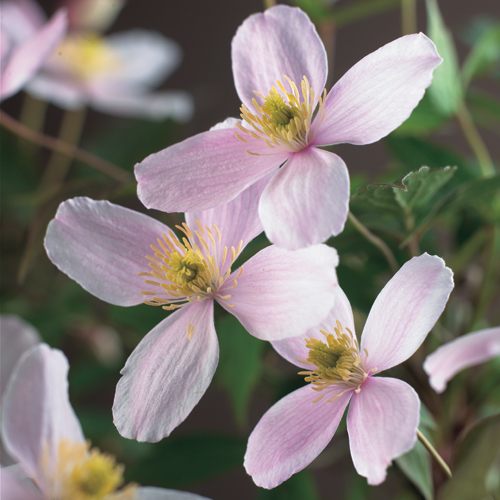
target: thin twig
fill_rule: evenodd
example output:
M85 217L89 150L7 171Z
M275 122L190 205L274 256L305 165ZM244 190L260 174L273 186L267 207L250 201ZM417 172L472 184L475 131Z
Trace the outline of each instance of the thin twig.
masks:
M92 154L64 142L60 140L32 130L25 126L2 111L0 111L0 124L18 135L30 141L43 147L63 154L76 159L109 176L123 183L130 182L132 179L131 175L117 166Z
M395 273L398 271L399 267L395 258L392 252L385 242L372 233L349 211L348 216L349 219L360 233L368 240L374 245L380 249L384 255L390 267L392 272Z
M276 0L263 0L264 5L264 9L268 9L274 6L276 6Z
M449 478L452 478L452 474L450 468L442 458L437 451L427 439L421 432L417 427L417 434L418 438L429 452L434 458L444 471Z
M417 21L416 0L401 0L401 12L402 30L402 34L405 35L415 33L417 32Z

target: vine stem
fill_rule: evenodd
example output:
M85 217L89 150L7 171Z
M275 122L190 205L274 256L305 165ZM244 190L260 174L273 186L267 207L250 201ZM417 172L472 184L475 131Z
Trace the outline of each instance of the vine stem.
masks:
M9 130L22 137L40 146L63 154L80 161L105 174L123 183L128 182L132 180L130 174L119 167L88 152L82 150L59 139L51 137L39 132L33 131L7 114L0 110L0 124Z
M405 35L415 33L417 32L416 0L401 0L401 12L402 30L402 34Z
M452 478L452 474L450 468L442 458L437 451L422 433L417 427L417 434L418 438L424 446L434 458L449 478Z
M393 253L383 240L378 237L372 233L349 211L348 216L349 219L360 233L368 240L374 245L378 247L384 255L390 267L392 272L395 273L398 271L399 267Z
M270 8L276 5L276 0L263 0L265 10Z

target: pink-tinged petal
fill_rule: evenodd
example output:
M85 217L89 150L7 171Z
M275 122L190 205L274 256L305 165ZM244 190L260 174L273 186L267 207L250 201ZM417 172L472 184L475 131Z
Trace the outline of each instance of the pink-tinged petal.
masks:
M349 202L349 175L344 162L335 154L315 148L308 148L292 155L292 156L269 183L262 196L259 208L259 212L267 237L276 245L292 250L321 243L331 236L339 234L343 229L347 217Z
M293 392L281 400L266 412L250 435L244 461L244 468L258 486L269 489L274 488L311 463L329 443L336 430L351 396L351 390L329 402L336 394L340 394L344 389L340 388L331 392L318 402L312 403L321 395L308 385Z
M32 36L36 34L46 21L46 16L38 4L31 0L9 0L3 1L0 5L0 23L1 31L7 35L14 45L20 44Z
M44 500L45 498L41 492L35 488L34 484L28 478L24 478L14 470L17 466L5 468L0 468L0 497L4 500Z
M114 423L122 436L140 441L156 442L168 436L188 415L201 398L210 384L218 362L218 343L213 321L213 300L207 300L202 303L194 303L173 313L148 333L130 356L121 372L123 376L118 383L113 408ZM186 331L190 323L195 324L195 331L190 340Z
M25 90L30 94L42 100L50 102L63 109L70 110L79 110L88 104L89 100L89 96L87 90L84 85L72 79L62 79L59 75L50 73L40 72L27 84Z
M263 229L258 212L258 206L261 194L270 180L276 173L278 169L275 169L247 188L234 199L227 203L216 208L203 211L193 212L188 212L185 214L186 222L190 228L197 228L196 220L204 226L208 226L212 231L215 224L221 232L221 247L227 246L229 252L232 246L237 249L242 240L242 249L253 239L261 233Z
M137 500L210 500L206 497L203 497L199 495L187 492L175 490L152 487L140 487L137 492Z
M136 165L135 172L138 183L138 197L147 208L153 208L167 212L188 212L209 209L223 204L233 199L247 187L277 167L287 159L288 154L268 155L269 147L252 145L252 151L266 153L260 157L246 153L247 146L234 136L238 129L224 128L199 134L148 157L142 162Z
M19 462L28 476L36 480L43 488L44 478L40 470L40 460L43 452L50 452L54 457L59 441L64 438L78 442L85 441L80 426L69 400L67 374L69 366L66 358L61 351L49 348L45 343L34 347L23 355L16 366L7 386L3 401L2 428L2 437L9 454Z
M307 360L309 351L306 347L305 339L314 338L324 342L326 337L319 331L322 329L329 333L334 334L337 320L341 323L344 329L348 329L355 335L354 323L352 309L348 300L341 288L338 286L334 288L334 303L328 316L317 325L307 331L304 335L271 342L272 345L279 354L290 362L301 368L310 369L311 366L297 360Z
M314 26L306 14L299 9L282 5L278 5L261 13L255 14L246 19L238 29L232 43L232 64L236 90L242 102L249 110L253 109L252 98L256 97L254 91L267 95L274 85L278 89L277 80L281 81L287 88L283 75L288 76L300 88L300 83L305 75L315 92L315 102L324 89L327 75L327 55Z
M58 268L80 284L85 289L102 300L116 305L129 306L142 303L144 298L140 291L145 289L144 277L138 277L137 273L149 271L148 262L145 256L153 253L150 245L155 244L162 234L168 232L169 228L161 223L145 215L105 201L97 201L82 197L69 200L61 204L54 219L49 224L45 241L45 248L50 259Z
M11 57L6 66L2 72L1 80L0 99L6 99L21 89L34 75L51 54L66 32L67 26L67 14L64 9L60 9L45 26L44 26L34 35L13 50Z
M355 468L360 475L366 477L370 485L378 485L385 480L387 467L391 464L392 460L412 449L416 440L416 432L419 422L420 401L416 393L411 386L400 380L391 378L369 377L363 384L359 393L354 394L348 411L347 424L351 453Z
M401 37L365 57L354 66L337 82L328 95L325 102L325 118L314 140L314 145L324 145L341 143L368 144L377 141L395 129L406 120L423 96L426 88L431 84L433 72L442 61L432 41L422 33Z
M407 261L387 284L378 296L369 314L361 339L361 353L368 352L365 362L366 369L376 368L379 372L400 364L411 356L422 343L443 311L454 285L452 272L439 257L425 254Z
M230 295L230 299L220 301L221 305L236 316L249 333L263 340L278 340L303 334L326 318L334 303L334 293L337 286L336 267L338 263L338 256L336 250L325 245L318 245L305 249L290 251L272 246L265 248L245 263L241 276L237 278L237 287L231 288L234 282L230 277L220 293ZM235 271L231 277L236 277L239 271ZM235 306L232 308L227 306L227 302Z
M429 383L438 394L444 391L448 382L459 372L466 368L483 363L500 355L500 327L473 332L460 337L440 347L434 352L426 358L423 367L426 372L429 376Z
M22 355L25 352L41 341L39 334L35 328L17 316L13 315L0 315L0 398L4 394L8 380L13 371L15 365Z

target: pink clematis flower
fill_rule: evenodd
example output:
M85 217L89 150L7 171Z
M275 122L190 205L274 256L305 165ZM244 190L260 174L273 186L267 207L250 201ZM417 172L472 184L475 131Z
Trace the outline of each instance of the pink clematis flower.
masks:
M214 301L236 316L250 334L264 340L276 340L303 333L326 317L333 304L338 256L333 248L321 245L293 252L271 246L259 252L233 273L233 263L247 243L263 230L257 212L258 200L265 184L265 179L247 190L229 204L209 211L186 214L186 224L179 228L185 235L180 241L167 226L145 215L102 201L78 198L63 203L48 228L45 245L51 261L89 292L112 304L130 306L145 302L168 310L177 309L145 336L127 361L118 384L113 409L115 424L123 436L141 441L155 442L165 437L186 418L209 386L218 362L218 346L213 317Z
M317 328L308 331L307 335L272 343L276 350L289 361L303 369L309 384L288 395L273 406L262 418L250 436L244 463L246 469L258 486L272 489L312 462L331 440L350 400L347 424L352 459L357 472L368 479L368 484L377 485L385 480L387 468L393 459L408 451L414 446L419 418L420 401L412 387L400 380L374 375L402 363L417 350L443 311L453 286L452 272L439 257L425 254L406 263L387 284L377 298L368 316L359 347L355 336L352 311L346 295L337 287L335 304L328 318Z
M193 112L193 103L190 95L183 91L167 91L151 93L152 89L160 84L177 68L182 58L182 52L177 43L155 32L137 29L126 32L113 34L105 38L96 31L73 30L59 43L55 51L53 45L46 55L47 60L41 70L25 89L40 99L49 101L64 109L79 109L88 105L102 112L124 116L132 116L159 119L171 117L181 121L189 120ZM44 21L44 14L36 3L31 0L13 1L3 2L10 6L4 16L9 32L17 33L21 43L39 30ZM70 3L69 7L76 10L79 3Z
M204 500L200 495L160 488L140 487L133 484L118 490L123 482L123 467L116 464L114 457L90 448L90 443L85 441L79 422L69 401L67 376L68 363L63 353L44 344L39 344L24 354L17 364L8 385L4 400L2 428L2 436L12 456L17 459L18 465L0 469L2 500L100 499L105 500Z
M37 17L38 11L32 12L29 0L17 0L16 2L10 1L4 1L0 5L0 101L12 96L24 87L50 56L55 48L64 36L67 28L68 22L66 9L61 9L47 22Z
M247 187L281 165L263 193L258 209L267 237L278 246L295 249L319 243L342 231L348 213L349 178L346 166L340 157L319 147L341 143L370 144L385 136L407 119L431 83L433 71L442 62L433 43L423 34L405 36L386 45L363 59L347 72L326 95L327 61L325 49L311 21L301 9L280 5L249 17L239 28L232 42L232 64L236 90L242 102L241 120L233 120L230 127L212 129L150 156L136 166L139 197L146 207L168 212L202 210L226 203Z
M436 392L440 393L444 391L448 382L458 373L464 369L473 366L483 363L500 355L500 327L486 329L464 335L438 348L437 350L427 357L423 365L424 369L429 376L429 381L431 386Z

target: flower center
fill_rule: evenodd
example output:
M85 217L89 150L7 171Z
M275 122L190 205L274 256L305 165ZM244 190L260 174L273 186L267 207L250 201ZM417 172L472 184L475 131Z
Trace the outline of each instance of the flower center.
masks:
M344 391L332 398L329 402L333 401L348 390L360 391L361 386L369 374L363 367L358 345L355 335L348 329L344 329L337 319L334 335L323 330L319 330L325 337L326 343L314 338L304 340L309 351L307 360L299 360L300 362L313 365L315 369L298 373L306 376L305 380L311 383L313 389L320 392L325 390L327 391L313 402L321 400L327 393L342 386ZM375 368L369 371L376 371Z
M42 463L45 467L51 490L51 497L63 500L101 500L105 497L110 500L131 500L136 498L137 486L129 485L119 492L115 492L123 483L123 466L117 464L113 456L101 453L97 448L90 449L90 442L83 443L62 439L59 443L57 451L57 459L55 466L50 464L48 454L44 454Z
M209 298L226 301L226 306L231 307L235 306L227 302L231 296L225 292L237 286L237 279L232 280L232 284L226 283L231 273L231 267L241 250L243 242L241 240L237 249L231 246L230 257L227 247L221 248L221 235L217 226L213 225L213 232L208 226L202 226L200 222L196 221L198 228L194 232L184 223L180 226L175 226L185 234L181 242L172 231L157 240L159 246L151 245L155 257L145 256L149 261L150 272L142 272L137 275L154 279L146 279L144 283L159 288L155 290L144 290L140 292L149 297L143 302L148 305L159 306L166 310L173 310L195 302L202 302ZM194 328L191 321L188 327L188 334L191 338ZM242 274L242 266L236 278Z
M245 105L240 106L241 116L246 126L237 123L238 129L245 134L244 137L235 132L236 137L245 143L252 144L252 138L258 141L263 141L269 148L290 151L299 151L308 146L316 133L312 129L312 124L314 100L314 92L305 76L301 83L301 94L294 82L284 74L284 78L288 83L291 91L287 91L281 81L276 81L281 92L274 87L270 91L267 98L255 91L255 94L262 99L262 105L258 104L256 98L251 100L258 114L252 114ZM321 116L320 121L324 119L324 101L326 97L326 88L319 98L319 105L318 112ZM246 151L251 154L257 154L250 151Z
M122 62L120 57L110 45L106 43L104 39L98 35L93 33L87 33L66 37L57 48L50 60L56 65L61 66L61 65L78 79L88 79L103 74L110 74L118 72L122 66Z

